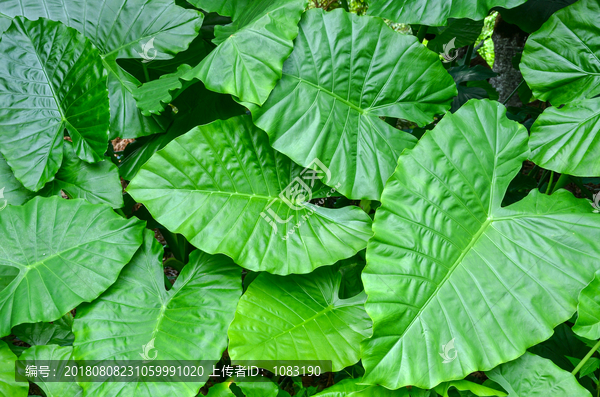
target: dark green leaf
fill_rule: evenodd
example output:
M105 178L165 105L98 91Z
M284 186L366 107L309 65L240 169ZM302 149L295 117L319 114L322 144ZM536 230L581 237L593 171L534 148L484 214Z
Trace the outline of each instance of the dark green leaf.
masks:
M4 71L0 76L0 100L4 106L0 113L0 126L3 131L3 139L0 143L0 150L19 181L29 190L37 191L53 179L61 164L63 156L63 139L65 128L72 138L77 156L88 162L100 161L107 147L109 118L108 95L106 88L106 72L102 66L97 49L77 31L59 23L43 19L32 21L19 17L14 19L12 25L2 36L0 42L0 68Z
M393 171L398 157L403 150L414 146L416 138L385 123L380 117L385 116L408 119L421 125L430 123L436 114L445 112L456 93L455 85L444 69L437 55L423 47L414 37L400 34L392 30L378 18L362 17L339 10L326 13L319 9L312 9L303 16L293 53L284 65L283 77L263 107L250 106L255 124L269 134L271 146L305 167L316 157L332 171L330 186L340 185L339 191L350 199L379 199L384 184Z

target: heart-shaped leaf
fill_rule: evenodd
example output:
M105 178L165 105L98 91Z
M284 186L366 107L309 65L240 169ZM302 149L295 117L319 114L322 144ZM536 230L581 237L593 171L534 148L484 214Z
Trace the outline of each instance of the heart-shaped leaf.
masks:
M189 262L183 269L171 290L165 291L162 261L164 251L150 230L144 232L144 243L128 265L124 268L115 284L99 298L93 302L79 307L73 329L76 337L73 357L77 360L139 360L142 353L161 360L219 360L227 345L226 331L233 318L236 306L242 291L240 269L225 256L212 256L197 250L191 253ZM172 383L160 382L142 383L133 381L127 383L111 382L82 384L86 395L145 396L173 395L178 396L196 396L199 388L210 375L206 371L202 383Z
M539 30L529 36L524 49L520 67L524 78L536 97L543 101L549 101L556 106L580 99L592 98L600 93L600 30L597 17L600 13L600 4L595 0L581 0L556 12Z
M561 108L553 107L546 109L534 123L531 129L530 147L532 152L531 160L541 167L561 173L578 176L596 176L600 174L600 97L569 104Z
M108 93L106 87L106 74L96 48L78 32L60 23L44 19L33 21L17 17L1 37L0 46L0 97L3 107L0 111L0 127L3 131L3 138L0 144L0 150L19 181L29 190L37 191L53 179L62 162L64 132L66 128L73 141L76 155L87 162L100 161L107 147L109 115Z
M172 232L182 234L195 246L209 253L223 253L233 258L236 263L251 270L267 271L278 274L307 273L318 267L331 264L353 255L364 247L371 234L371 218L358 207L330 209L302 202L310 200L322 186L316 173L307 172L270 147L267 135L254 126L249 116L240 116L198 127L173 141L157 153L142 167L127 189L135 200L144 204L156 220ZM321 169L322 173L328 174L328 169Z
M83 302L92 301L114 283L122 268L131 258L142 242L141 232L144 226L143 222L123 219L106 206L90 204L83 200L65 200L57 197L47 198L36 197L21 207L9 206L0 213L0 234L2 238L2 247L0 251L0 336L8 335L13 326L23 323L45 322L56 320Z
M444 381L460 379L477 370L487 370L522 355L526 349L550 337L555 326L569 319L575 311L579 292L590 282L596 269L600 242L595 236L600 224L600 220L586 200L577 199L563 189L549 197L534 190L523 200L505 208L500 206L509 184L529 155L527 129L505 117L505 108L498 103L486 100L469 102L454 114L447 114L435 128L423 136L415 148L400 156L397 169L386 185L373 225L374 235L367 248L367 264L362 277L368 297L366 308L374 323L374 336L363 344L363 362L366 371L365 382L395 388L406 385L430 388Z
M333 371L338 371L357 362L360 358L359 342L371 335L371 322L364 309L364 303L366 296L364 292L349 299L340 299L338 294L341 281L341 274L331 267L319 268L309 275L297 275L284 277L263 273L252 282L239 302L234 321L229 329L230 346L229 353L233 361L238 360L332 360Z
M241 11L237 11L232 24L224 26L216 26L214 43L219 46L183 79L188 80L195 77L203 81L207 88L217 92L232 94L244 101L262 105L266 100L280 78L283 64L293 49L293 41L298 33L298 23L307 3L307 0L256 0L248 3Z
M590 284L583 289L579 297L578 309L578 317L573 329L576 334L582 337L593 340L600 339L600 272L598 272Z
M19 358L19 360L32 361L28 365L33 365L39 368L40 364L35 363L40 360L44 365L48 365L47 361L52 360L60 361L60 364L57 363L54 369L58 369L64 371L64 367L71 358L73 347L69 346L61 347L57 345L47 345L43 346L33 346L26 350ZM36 381L35 383L44 391L47 397L82 397L83 389L75 381L69 382L52 382Z
M416 138L385 123L379 116L404 118L422 125L432 121L434 115L446 111L457 92L454 83L439 61L439 56L428 50L413 37L394 32L380 19L349 14L340 9L326 13L319 8L306 12L300 24L300 32L294 44L294 51L284 65L282 78L263 107L250 106L255 124L269 134L271 145L300 165L307 166L316 157L332 170L331 187L340 184L339 191L350 199L379 199L386 180L392 173L398 157L403 150L414 146Z
M188 48L193 39L197 36L203 21L203 15L197 11L177 6L173 0L79 0L75 1L53 0L3 0L0 4L0 12L11 17L22 16L32 19L42 17L61 22L77 30L90 40L99 50L103 63L108 71L108 87L110 94L110 124L111 138L117 137L130 138L162 132L165 130L152 118L142 116L136 105L132 93L141 83L117 64L118 58L133 58L145 61L168 59Z
M29 388L27 383L20 383L15 381L15 362L17 358L15 355L4 341L0 340L0 396L5 397L27 397Z
M454 0L450 1L446 0L372 0L369 5L368 15L371 15L389 19L396 22L411 24L418 24L434 26L445 26L449 18L468 18L474 20L480 20L485 18L491 9L497 6L501 6L508 9L518 6L526 2L528 0Z
M591 394L584 387L580 385L572 374L559 368L551 361L540 357L527 352L519 358L485 373L489 378L502 386L509 393L509 397L547 397L549 392L556 396L583 397L591 397Z

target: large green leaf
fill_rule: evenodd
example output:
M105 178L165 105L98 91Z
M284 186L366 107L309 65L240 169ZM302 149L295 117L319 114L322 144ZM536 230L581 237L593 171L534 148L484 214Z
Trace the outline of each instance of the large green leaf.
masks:
M590 393L578 383L575 377L570 373L561 369L549 360L540 357L527 352L519 358L485 373L488 377L503 387L509 393L508 397L535 397L558 396L581 397L591 397Z
M69 311L61 318L51 323L39 322L41 323L21 324L13 327L12 332L17 338L26 343L33 346L38 345L44 345L55 344L63 346L72 345L74 338L72 331L73 317Z
M238 360L332 360L333 371L338 371L357 362L360 358L360 342L371 334L371 322L364 309L364 303L366 296L364 292L349 299L340 299L338 295L341 281L341 274L331 267L319 268L309 275L278 276L265 273L258 276L250 285L240 301L236 312L235 319L228 331L230 341L229 354L233 361Z
M366 242L371 235L371 219L359 207L347 207L339 209L329 209L302 202L319 189L320 181L304 179L311 175L269 146L267 135L254 126L249 116L239 116L223 121L217 121L194 129L173 141L157 153L142 167L127 189L135 200L144 204L156 220L172 232L182 234L195 246L209 253L224 253L233 258L236 263L248 269L266 271L278 274L307 273L318 267L331 264L353 255L366 246Z
M551 107L545 110L535 122L531 129L530 147L532 152L531 160L541 167L562 173L578 176L600 176L600 97L569 104L561 108Z
M27 397L29 388L27 383L17 383L15 380L15 362L17 358L4 341L0 340L0 397Z
M53 181L46 184L39 194L43 196L60 195L61 190L70 198L82 198L94 204L107 204L115 208L123 207L122 188L117 167L109 159L93 164L89 164L77 158L73 149L73 145L68 142L64 142L64 149L63 162Z
M61 366L56 363L56 369L63 369L67 361L71 359L73 348L72 346L61 347L57 345L47 345L43 346L34 346L26 350L18 359L30 361L29 365L41 366L35 363L39 360L48 366L46 360L53 360L62 361ZM83 390L75 381L67 382L52 382L36 381L35 383L44 391L47 397L82 397Z
M404 118L423 125L432 121L435 114L446 112L457 91L451 77L446 73L437 55L423 47L414 37L396 33L378 18L362 17L337 10L327 13L320 9L313 9L304 14L292 54L285 64L282 78L263 107L250 106L255 124L268 133L273 147L305 167L316 157L332 170L331 186L341 184L338 190L351 199L379 199L386 180L392 173L398 157L403 150L414 146L416 138L385 123L379 116Z
M527 83L537 98L544 101L549 101L556 106L576 100L591 98L600 93L600 30L597 17L600 13L600 3L595 0L579 0L574 4L556 12L542 27L528 38L524 50L520 68Z
M460 379L477 370L487 370L522 355L527 348L550 337L555 326L569 319L575 312L578 294L592 278L596 268L600 242L594 235L600 226L600 219L586 200L574 198L571 193L561 189L550 197L533 190L525 199L503 209L501 204L508 186L529 154L527 129L505 117L505 108L498 103L486 100L469 102L454 114L447 114L435 128L422 137L417 146L400 157L397 170L388 182L373 224L374 234L367 247L367 266L363 272L363 280L368 297L366 308L374 323L374 336L363 344L363 363L366 369L365 380L392 388L408 385L430 388L444 381Z
M11 26L2 36L0 42L0 97L2 104L0 111L0 127L3 132L0 150L19 181L28 189L36 191L53 178L61 164L63 153L62 145L65 128L73 140L77 156L88 162L100 161L107 147L108 136L109 108L106 86L106 72L103 67L96 48L77 31L59 23L43 19L32 21L19 17L14 19Z
M219 45L198 66L188 73L184 79L199 78L209 89L218 92L231 94L245 101L261 105L266 101L281 75L284 62L292 51L293 41L298 33L298 23L308 0L257 0L248 3L246 7L236 15L232 24L224 26L216 26L214 43Z
M74 325L75 340L73 357L78 360L138 360L150 342L155 349L150 353L160 360L219 360L227 345L226 331L233 318L236 306L241 293L241 270L225 256L212 256L196 250L190 256L189 262L183 269L171 290L166 291L164 287L162 262L163 250L151 231L145 230L143 244L129 264L124 268L115 284L99 298L93 302L79 307ZM111 382L82 384L86 395L119 396L195 396L201 383L141 383L133 381L127 383ZM210 373L205 372L204 383Z
M3 209L9 204L14 205L21 205L34 196L34 193L25 188L15 177L10 167L2 155L0 154L0 208Z
M480 20L485 18L491 9L497 6L501 6L505 8L512 8L521 5L528 0L417 0L372 0L367 14L389 19L396 22L437 26L445 26L449 18L468 18L474 20Z
M75 1L53 0L3 0L0 4L0 12L11 17L21 15L31 19L42 17L62 22L80 32L94 43L99 50L103 63L108 71L108 87L110 94L111 119L110 128L112 137L130 138L162 132L163 128L152 118L142 116L131 93L141 83L117 64L118 58L153 59L168 59L187 48L192 40L197 36L203 21L203 15L197 11L184 9L176 5L173 0L79 0Z
M600 272L598 272L590 284L583 289L579 297L578 310L578 317L573 329L576 334L585 338L595 340L600 339Z
M0 250L0 337L9 334L11 327L19 324L56 320L82 302L93 300L113 284L122 268L131 258L142 241L141 231L144 225L141 221L126 220L116 214L107 206L90 204L83 200L65 200L57 197L47 198L37 197L20 207L9 206L0 213L0 233L3 241Z

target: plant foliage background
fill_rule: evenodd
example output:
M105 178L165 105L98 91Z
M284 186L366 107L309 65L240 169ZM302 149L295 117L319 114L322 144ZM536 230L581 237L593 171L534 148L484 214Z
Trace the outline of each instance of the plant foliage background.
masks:
M0 396L198 396L413 396L600 396L600 64L600 4L595 0L222 0L2 0L0 8ZM311 377L278 376L265 383L239 382L222 375L194 383L16 383L15 360L138 360L145 346L152 346L161 360L209 360L219 367L241 360L331 360L333 372ZM510 35L527 39L508 59L500 42ZM511 83L500 68L508 64L519 80Z

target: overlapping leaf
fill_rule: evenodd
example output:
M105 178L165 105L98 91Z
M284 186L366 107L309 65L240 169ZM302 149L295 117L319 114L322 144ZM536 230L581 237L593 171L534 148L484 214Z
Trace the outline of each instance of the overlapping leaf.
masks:
M239 14L243 12L247 5L251 1L247 0L188 0L191 4L208 12L215 12L223 16L227 16L231 17L235 19Z
M580 99L592 98L600 93L600 29L596 16L600 14L600 4L595 0L579 0L574 4L556 12L542 27L528 38L524 50L520 68L527 83L537 98L544 101L549 101L556 106Z
M107 206L90 204L81 199L67 200L56 197L45 199L37 197L20 207L9 206L0 213L0 233L2 240L0 251L0 336L8 335L12 327L19 324L56 320L82 302L93 300L113 284L122 268L131 258L141 243L143 225L141 221L126 220L116 214Z
M43 196L59 195L61 190L70 198L82 198L94 204L107 204L115 208L123 207L122 188L117 168L109 159L93 164L89 164L82 161L76 157L72 145L68 142L64 142L64 151L63 162L53 181L46 184L39 194Z
M578 317L573 329L576 334L585 338L595 340L600 339L600 272L595 274L595 276L591 283L583 289L579 297L578 310Z
M558 172L578 176L596 176L600 174L600 97L569 104L561 108L553 107L546 109L533 125L531 131L530 147L532 151L531 160L540 166Z
M218 119L227 119L234 116L245 114L245 109L237 103L228 95L223 95L207 90L201 82L197 82L190 90L184 92L173 102L178 110L174 120L165 133L136 139L133 143L128 145L124 153L124 157L119 165L119 173L125 180L131 180L142 166L154 153L163 148L174 139L198 125L207 124Z
M57 345L46 345L42 346L34 346L26 350L18 359L32 362L28 365L33 365L38 368L41 365L36 363L38 360L44 363L44 365L48 365L47 360L57 361L53 370L56 369L58 373L64 373L66 364L71 358L73 347L69 346L61 347ZM75 381L67 382L51 382L37 381L35 383L45 392L46 397L81 397L83 394L83 390ZM53 371L52 375L56 375Z
M25 188L15 177L10 167L2 155L0 154L0 208L5 208L5 206L9 204L14 205L21 205L33 197L35 193Z
M358 207L329 209L302 202L316 195L321 185L318 177L308 173L269 146L267 135L255 127L248 116L239 116L223 121L216 121L208 125L198 127L171 142L148 161L132 181L127 190L135 200L144 204L156 220L172 232L182 234L195 246L209 253L223 253L233 258L236 263L251 270L267 271L278 274L307 273L318 267L331 264L353 255L366 246L366 241L371 235L371 219Z
M391 174L402 150L413 147L416 141L412 135L395 129L379 118L385 116L404 118L422 125L432 121L435 114L445 112L456 93L456 87L439 60L439 56L426 49L413 37L396 33L377 18L363 17L337 10L327 13L319 8L306 12L300 24L300 32L294 44L294 51L284 65L283 76L263 107L250 106L255 124L268 133L273 147L305 167L316 157L332 170L331 186L341 184L338 190L351 199L379 199L384 183Z
M373 224L374 234L367 249L367 266L362 275L368 297L366 308L374 323L374 337L364 342L363 361L366 370L365 381L395 388L406 385L430 388L444 381L460 379L477 370L487 370L522 355L526 349L550 337L555 326L569 319L575 311L578 294L592 278L596 268L600 242L594 235L600 226L600 220L587 201L574 198L571 193L561 190L550 196L533 191L523 200L505 208L500 206L508 186L529 154L527 129L505 117L505 109L499 104L485 100L469 102L453 115L447 114L434 130L424 135L415 148L400 157L396 171L387 184Z
M263 273L253 281L239 303L234 321L229 329L230 346L229 353L233 360L332 360L333 371L338 371L357 362L360 358L360 342L371 334L371 322L364 309L364 303L366 296L364 292L349 299L340 299L338 295L342 275L330 267L324 267L304 276L297 275L284 277Z
M138 360L145 344L153 343L157 360L219 360L227 345L226 331L233 318L236 306L241 293L241 269L224 256L212 256L196 250L190 256L190 261L183 269L171 290L166 291L164 287L162 262L163 250L151 231L145 230L144 242L130 263L124 268L117 281L109 290L91 304L79 307L74 325L75 340L73 357L78 360ZM127 382L82 383L86 395L119 396L195 396L201 384L197 383L172 383L158 382L142 383L133 381ZM207 379L209 374L205 373L203 380Z
M13 171L16 178L29 190L37 191L53 178L61 164L63 153L62 146L65 128L73 140L76 155L87 162L100 161L107 147L109 115L108 95L106 88L106 72L102 66L97 49L77 31L59 23L44 19L32 22L18 16L0 38L0 100L2 104L0 111L0 124L3 134L0 150Z
M509 393L509 397L544 397L550 395L576 397L591 397L590 393L578 383L575 377L570 373L561 369L549 360L548 360L527 352L522 356L515 360L500 366L486 373L488 377L503 387Z
M367 14L389 19L396 22L427 25L434 26L445 26L449 18L468 18L474 20L480 20L485 18L493 7L500 6L507 8L512 8L521 5L528 0L454 0L450 1L446 0L372 0Z
M132 58L144 60L161 59L168 59L187 48L192 40L197 36L203 20L203 15L196 10L187 10L176 5L173 0L82 0L74 1L52 0L3 0L0 4L0 12L11 17L22 15L32 20L41 17L62 22L77 30L94 43L99 50L102 57L102 61L108 71L108 88L110 93L111 115L111 132L113 137L131 138L165 131L154 119L142 116L131 93L140 83L137 79L120 67L117 63L118 58Z
M207 88L217 92L232 94L244 101L262 105L281 76L283 64L293 49L293 41L298 33L297 25L306 5L307 0L257 0L250 2L242 2L247 4L242 10L238 11L243 4L237 4L235 11L223 11L228 14L233 12L234 20L232 24L224 26L216 26L214 43L218 45L200 64L184 77L185 81L195 77L203 81Z
M43 323L21 324L13 327L12 332L17 338L26 343L33 346L54 344L62 346L72 345L74 338L71 328L73 323L73 315L69 312L61 318L51 323Z
M19 383L15 381L15 362L17 358L4 341L0 340L0 396L5 397L26 397L28 394L28 384L24 383Z

